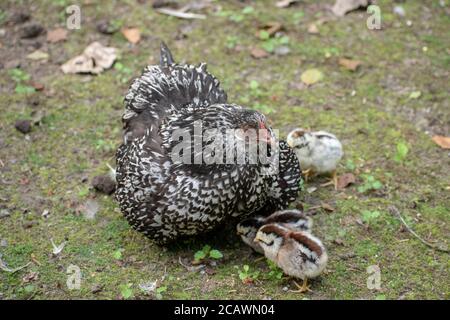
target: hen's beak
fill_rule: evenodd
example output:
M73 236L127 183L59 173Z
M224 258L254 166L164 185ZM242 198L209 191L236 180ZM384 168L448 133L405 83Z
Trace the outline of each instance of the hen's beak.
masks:
M261 239L262 238L258 237L258 235L254 238L253 242L257 243L261 241Z
M263 122L260 122L259 124L258 137L258 141L262 141L268 144L272 144L275 143L275 139L273 135L272 134L271 130L269 130Z

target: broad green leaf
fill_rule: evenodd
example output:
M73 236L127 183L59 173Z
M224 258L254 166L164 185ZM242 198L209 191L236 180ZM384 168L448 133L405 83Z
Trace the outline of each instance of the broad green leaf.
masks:
M20 84L18 84L15 89L15 92L21 94L26 94L35 92L35 89L33 87Z
M259 33L259 38L263 40L266 40L270 38L270 34L269 32L265 30L261 30Z
M120 285L120 290L121 294L124 299L128 299L132 297L133 295L133 290L131 288L131 284L127 284L125 285Z
M194 256L194 258L196 261L200 261L204 259L206 256L206 252L205 252L202 250L198 251L197 251Z
M220 259L224 256L223 255L219 250L214 249L209 252L210 257L214 259Z
M246 6L242 11L243 14L249 14L254 12L254 8L250 6Z
M409 97L411 99L417 99L421 97L421 92L419 91L414 91L413 93L412 91Z
M395 161L399 162L403 161L406 157L409 151L409 150L408 146L404 143L403 142L399 142L396 147L397 152L394 159Z
M122 251L123 250L119 249L117 250L113 253L113 257L117 260L123 259L122 258Z

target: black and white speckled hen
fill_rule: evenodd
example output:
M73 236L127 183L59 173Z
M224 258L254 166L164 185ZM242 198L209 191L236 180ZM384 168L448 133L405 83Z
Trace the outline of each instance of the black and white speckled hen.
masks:
M208 231L233 218L244 218L254 214L269 214L276 210L286 208L298 195L301 172L296 156L284 141L277 141L272 129L267 126L266 118L261 113L227 102L227 95L220 87L219 81L207 71L204 63L197 66L175 63L168 48L162 43L160 65L148 66L140 77L134 80L125 99L126 108L123 116L124 140L117 152L117 162L116 175L117 183L116 198L125 217L134 228L159 244L165 244L183 236L194 235ZM201 122L200 135L215 129L222 133L229 129L244 132L250 129L267 131L258 142L267 143L267 154L279 157L278 171L268 170L274 163L226 161L207 161L207 157L199 162L195 160L198 155L195 146L183 150L188 156L188 161L174 161L173 154L180 140L173 138L179 130L192 134L194 140L199 133L195 131ZM235 160L238 154L249 154L239 148L243 146L230 138L232 147L236 147ZM200 154L211 144L203 137L204 143L201 147Z

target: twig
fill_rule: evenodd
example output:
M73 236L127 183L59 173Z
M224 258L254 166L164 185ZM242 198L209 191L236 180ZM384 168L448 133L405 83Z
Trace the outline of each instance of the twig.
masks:
M176 17L184 19L206 19L206 16L202 14L198 14L185 12L180 11L167 8L161 8L154 10L160 13Z
M409 232L424 244L429 247L438 251L449 253L450 251L450 250L431 243L427 241L422 238L410 227L408 225L404 219L401 215L397 207L393 206L390 206L389 209L393 215L395 215L402 223L408 231Z
M0 258L0 269L7 272L14 273L23 269L27 267L32 263L30 262L20 267L14 269L10 269Z
M190 272L196 272L204 268L206 266L202 264L201 264L197 266L189 266L183 263L180 255L179 260L179 264L183 266L183 267Z

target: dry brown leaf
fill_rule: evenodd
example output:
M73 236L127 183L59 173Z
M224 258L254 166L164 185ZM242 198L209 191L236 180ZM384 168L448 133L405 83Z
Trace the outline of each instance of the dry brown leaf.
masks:
M98 42L94 42L84 49L83 54L75 57L71 59L61 66L62 71L65 73L89 73L98 74L112 66L117 56L116 52L116 48L110 47L105 47Z
M121 31L124 36L129 42L133 44L137 44L140 40L141 39L141 35L139 29L137 28L123 28Z
M265 58L269 56L269 53L262 49L258 47L254 47L251 51L250 53L253 58L258 59Z
M68 31L66 29L60 28L58 28L47 32L47 41L53 43L59 42L61 41L65 41L67 38Z
M332 9L333 13L337 16L343 17L342 16L351 11L355 10L361 7L364 8L368 6L371 2L370 0L336 0L336 1Z
M308 27L307 31L309 32L307 33L314 34L319 34L319 30L316 24L315 23L311 23Z
M41 91L44 90L45 86L45 85L39 82L31 82L31 86L37 91Z
M436 135L432 137L432 140L438 145L442 148L445 149L450 149L450 137L441 136L437 135Z
M356 71L362 63L361 61L348 59L344 58L340 58L342 59L339 59L339 64L345 68L346 69L352 71Z
M22 279L23 283L30 283L30 282L38 280L39 276L39 273L33 271L25 275Z
M276 2L276 6L279 8L286 8L290 6L299 1L300 0L281 0Z
M331 206L332 205L326 203L322 203L321 206L323 209L329 212L332 212L336 209L335 208Z
M343 189L350 185L350 184L354 184L356 181L356 180L355 176L351 173L346 173L346 174L339 176L338 179L337 188L339 189Z
M256 35L258 38L259 36L259 31L263 30L267 32L271 37L277 32L283 29L283 27L281 23L277 22L268 22L260 27L260 29Z

